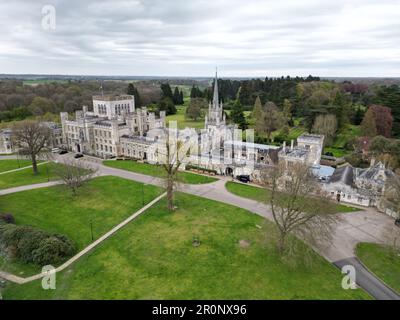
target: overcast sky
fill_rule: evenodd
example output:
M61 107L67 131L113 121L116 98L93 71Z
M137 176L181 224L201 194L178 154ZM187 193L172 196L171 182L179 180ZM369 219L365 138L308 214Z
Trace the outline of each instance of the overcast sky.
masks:
M97 1L87 0L42 1L36 0L0 0L0 73L82 74L89 75L212 76L217 65L221 76L263 76L298 75L341 76L400 76L400 0L289 0L229 0L123 0ZM53 5L56 12L55 29L42 28L42 7L48 4Z

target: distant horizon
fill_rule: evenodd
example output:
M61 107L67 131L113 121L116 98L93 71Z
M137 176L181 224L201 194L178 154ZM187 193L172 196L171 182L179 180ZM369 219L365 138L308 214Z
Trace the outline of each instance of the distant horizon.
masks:
M96 74L73 74L51 73L0 73L0 79L8 76L19 77L27 76L42 77L89 77L93 78L97 77L102 78L142 78L155 79L159 78L192 79L214 79L214 74L209 76L195 75L188 76L182 75L118 75ZM223 79L265 79L266 77L271 78L279 78L288 76L292 78L298 77L302 78L306 78L310 76L314 77L318 77L321 79L400 79L400 75L398 76L323 76L315 74L301 75L297 75L283 74L279 76L266 75L264 76L225 76L218 74L218 78Z

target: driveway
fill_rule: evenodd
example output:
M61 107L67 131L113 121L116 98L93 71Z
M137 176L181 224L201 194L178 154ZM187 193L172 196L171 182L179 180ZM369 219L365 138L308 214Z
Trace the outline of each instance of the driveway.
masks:
M400 296L391 290L361 265L355 256L355 248L358 242L362 242L385 243L388 238L388 230L392 229L394 224L393 219L388 216L377 212L373 208L369 208L363 211L339 214L339 221L336 226L331 244L322 244L314 249L327 260L338 267L348 264L352 264L356 269L359 275L356 281L358 285L363 288L377 299L400 299ZM272 220L272 214L269 206L250 199L240 197L233 194L226 190L225 183L231 179L226 177L222 177L217 181L209 184L193 185L182 184L177 186L178 191L233 205L247 210ZM160 186L164 185L163 179L105 166L98 161L93 160L85 156L84 161L91 166L98 170L97 175L111 175L148 184ZM61 162L72 155L56 156L57 161ZM29 189L29 185L18 190L19 191Z

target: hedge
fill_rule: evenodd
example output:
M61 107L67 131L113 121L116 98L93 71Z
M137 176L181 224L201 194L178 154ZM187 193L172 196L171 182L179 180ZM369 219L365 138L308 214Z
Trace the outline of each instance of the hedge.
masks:
M217 175L217 171L212 169L203 168L198 166L190 165L188 165L184 168L187 170L199 170L205 172L212 173L216 175Z

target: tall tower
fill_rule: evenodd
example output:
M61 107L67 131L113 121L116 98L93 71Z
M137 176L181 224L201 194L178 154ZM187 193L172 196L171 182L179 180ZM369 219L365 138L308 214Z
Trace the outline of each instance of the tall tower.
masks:
M223 115L223 106L221 102L219 101L218 86L218 81L217 70L215 74L214 86L214 90L212 102L209 103L209 106L208 117L206 117L206 121L205 125L207 129L210 125L214 126L218 126L222 124L224 125L225 123L225 118Z

